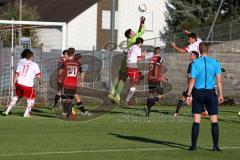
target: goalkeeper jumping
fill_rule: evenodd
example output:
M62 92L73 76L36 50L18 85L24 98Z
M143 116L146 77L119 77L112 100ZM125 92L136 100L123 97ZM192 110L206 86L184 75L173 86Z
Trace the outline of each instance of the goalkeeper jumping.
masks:
M111 101L117 103L119 106L121 103L121 98L120 96L123 89L125 83L127 79L127 63L126 65L127 60L127 56L125 50L124 52L124 56L121 61L121 66L120 68L118 77L113 80L115 81L113 81L110 93L108 96L111 100ZM145 17L142 16L140 19L140 25L138 30L136 34L132 29L125 30L125 36L127 39L127 48L129 48L134 44L135 44L137 38L142 37L142 36L144 33L144 27Z

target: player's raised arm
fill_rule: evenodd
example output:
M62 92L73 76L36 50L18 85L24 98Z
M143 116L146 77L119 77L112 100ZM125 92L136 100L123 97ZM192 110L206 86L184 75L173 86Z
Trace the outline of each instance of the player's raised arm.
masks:
M183 48L178 47L175 42L172 42L171 45L174 49L181 53L187 53L187 51Z
M140 25L138 31L136 35L136 37L140 37L144 34L145 30L145 24L144 26L145 21L145 17L141 16L143 17L140 17Z

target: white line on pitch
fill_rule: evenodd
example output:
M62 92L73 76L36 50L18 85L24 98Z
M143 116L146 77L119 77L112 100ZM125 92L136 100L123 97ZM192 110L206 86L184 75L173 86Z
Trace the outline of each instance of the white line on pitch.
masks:
M95 150L87 150L71 151L67 151L45 152L26 153L16 154L4 154L0 155L0 157L5 157L20 156L24 156L39 155L43 155L60 154L66 154L83 153L96 153L113 152L126 152L143 151L156 151L173 150L180 150L180 148L141 148L137 149L117 149ZM239 147L220 147L223 149L240 149L240 145Z

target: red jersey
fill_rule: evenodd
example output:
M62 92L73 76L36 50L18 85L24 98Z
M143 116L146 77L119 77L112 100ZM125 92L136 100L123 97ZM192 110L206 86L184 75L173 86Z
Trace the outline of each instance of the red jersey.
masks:
M62 83L63 79L63 76L58 74L59 71L61 66L64 62L65 61L63 57L61 57L58 62L57 65L57 81L60 83Z
M149 67L148 80L153 81L161 81L161 77L162 75L161 71L162 65L162 58L160 56L156 55L152 57L149 64Z
M67 59L67 61L66 59L62 65L61 65L60 69L63 69L63 73L64 77L62 78L64 78L63 83L64 87L70 89L77 88L77 76L80 71L80 73L82 72L82 68L80 63L77 60L73 59Z

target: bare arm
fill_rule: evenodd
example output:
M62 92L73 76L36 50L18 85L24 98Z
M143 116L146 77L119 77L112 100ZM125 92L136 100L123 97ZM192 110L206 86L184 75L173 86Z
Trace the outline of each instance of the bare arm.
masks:
M187 30L183 30L184 33L188 35L192 33Z
M188 85L187 97L186 102L188 105L191 105L192 101L191 97L190 97L192 93L193 88L195 83L195 79L190 79Z
M81 72L80 75L80 87L81 87L85 86L82 84L84 84L85 72Z
M37 74L38 81L41 88L43 88L43 81L40 74L38 76Z
M218 97L219 95L218 100L219 104L220 104L224 101L222 89L222 81L221 74L220 74L216 76L218 89L218 95L219 93Z
M173 48L177 50L178 52L183 53L187 53L185 50L185 49L178 47L175 42L172 42L171 44Z

